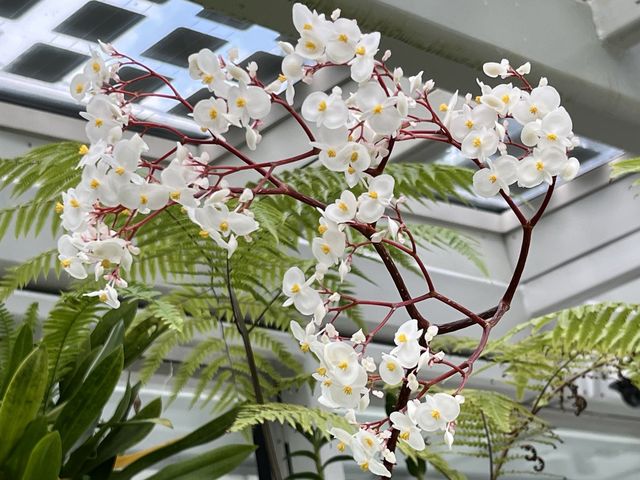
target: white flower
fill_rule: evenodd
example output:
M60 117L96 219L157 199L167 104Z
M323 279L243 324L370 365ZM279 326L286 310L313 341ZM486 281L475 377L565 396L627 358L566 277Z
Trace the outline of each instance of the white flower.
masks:
M83 73L79 73L74 76L71 81L70 86L70 92L72 96L75 100L80 101L85 97L88 92L90 88L91 81L89 77Z
M351 337L351 341L356 344L360 344L365 342L366 341L366 337L363 332L361 328L358 331L354 333Z
M334 231L326 231L321 238L319 237L314 238L312 242L312 252L318 262L324 265L329 266L336 264L341 258L344 252L346 238L344 232Z
M490 197L495 196L501 189L509 195L509 186L518 179L518 163L517 159L509 155L504 155L492 161L487 160L488 168L483 168L475 172L473 178L473 186L476 193L484 197Z
M373 223L380 219L384 212L385 207L389 205L392 197L395 182L393 177L387 174L383 174L373 179L369 184L368 191L360 195L358 209L356 217L359 221L366 223Z
M458 90L456 90L450 98L448 103L444 103L440 104L438 109L440 113L444 115L442 121L443 125L448 128L456 104L458 99Z
M511 84L501 84L489 90L480 97L481 103L490 107L500 114L504 115L511 111L512 107L520 100L521 92L519 88L515 87Z
M135 134L131 139L120 140L115 146L112 155L104 158L112 168L113 175L111 177L114 182L124 185L130 182L137 183L143 183L144 180L136 173L142 153L148 151L148 147L139 135Z
M394 133L400 126L402 118L395 106L397 98L387 96L381 86L376 82L368 82L360 87L356 96L356 102L362 113L362 119L366 119L371 128L377 133L383 135L388 135Z
M462 110L454 112L450 121L449 130L454 138L459 141L464 140L471 131L475 129L486 128L491 128L497 120L498 116L496 111L485 105L478 105L473 108L466 104L462 106Z
M352 59L356 53L357 44L360 40L362 34L357 24L354 20L339 18L331 25L326 45L326 52L327 56L332 62L340 64L345 63Z
M324 346L323 359L327 367L329 376L334 379L338 380L343 385L349 385L355 382L360 373L360 370L364 371L358 361L358 355L347 342L329 342Z
M569 181L575 178L579 171L580 164L577 158L571 156L567 161L562 168L560 172L560 176L566 181Z
M549 113L560 106L560 98L559 94L555 88L547 85L534 88L530 94L527 92L522 92L521 100L515 104L512 110L513 116L520 124L525 125L537 119L541 119Z
M477 130L472 130L464 139L461 146L461 151L464 156L468 158L475 158L483 160L492 155L497 151L499 141L498 136L495 130L490 128L483 127Z
M427 343L431 342L436 335L438 334L439 329L436 325L432 325L427 328L427 329L424 335L424 338Z
M349 63L351 67L351 78L356 82L360 83L370 79L374 66L374 57L378 50L380 39L380 33L378 32L363 34L361 38L357 44L355 50L355 58Z
M552 177L561 173L563 168L567 163L566 153L560 148L551 147L542 149L534 149L533 155L528 157L521 161L518 167L518 185L524 187L530 188L538 185L543 182L552 183Z
M169 197L169 192L168 188L159 184L144 183L140 185L132 184L123 187L120 192L121 198L121 204L130 210L136 210L142 214L147 214L153 210L157 210L163 207L167 204Z
M333 427L329 431L329 433L336 438L339 442L336 447L340 453L344 452L347 447L351 448L351 446L353 439L352 435L342 429Z
M326 32L328 22L325 19L323 14L321 15L314 11L313 12L305 5L301 3L294 3L292 10L292 18L295 28L301 35L312 32L316 33L322 37Z
M188 66L189 74L194 80L199 80L218 96L226 97L229 88L225 81L225 77L220 65L218 58L210 49L205 48L196 53L189 55L188 59L189 67Z
M80 251L76 246L70 236L65 234L59 238L57 244L59 253L58 257L60 264L68 274L75 278L80 279L87 278L88 275L83 264L82 258L80 256Z
M364 145L354 142L348 142L338 153L336 157L330 164L333 168L331 170L345 172L345 177L348 187L354 187L362 178L363 172L368 169L371 164L371 158L368 151Z
M290 327L292 332L294 336L298 341L300 345L300 350L305 353L311 350L312 348L317 347L319 348L320 343L317 340L317 335L315 332L315 327L313 323L309 323L305 329L303 330L297 322L292 320L290 323Z
M301 110L303 116L307 121L316 122L318 127L323 125L330 129L334 129L345 126L348 120L349 113L347 107L338 92L335 88L331 95L321 92L315 92L309 95L303 103Z
M387 384L393 386L398 385L402 380L404 376L404 370L401 364L394 356L383 353L381 361L378 368L381 379Z
M408 403L408 409L409 415L417 424L423 430L429 432L439 430L445 430L448 424L456 419L460 412L460 405L453 396L445 393L437 393L433 395L425 395L423 403L417 401Z
M499 76L504 79L509 75L509 71L510 67L508 59L502 59L501 63L492 62L488 62L483 65L483 71L488 77L495 78Z
M420 384L417 379L416 375L413 373L409 373L407 376L407 385L411 392L415 392L420 388Z
M194 106L193 117L195 122L204 130L209 130L215 135L219 135L228 131L229 127L229 121L227 118L227 103L222 99L217 99L211 98L201 100Z
M91 58L85 65L83 72L86 77L98 87L109 80L110 74L103 60L96 50L91 49Z
M103 204L109 206L115 206L119 204L116 197L116 193L112 187L110 178L107 174L108 164L101 162L97 165L89 165L85 166L82 172L82 183L78 186L78 190L83 192L92 203L98 200Z
M569 115L562 106L548 113L542 120L536 120L525 125L521 133L521 138L523 143L528 146L541 146L539 147L554 146L564 148L572 148L573 144L571 140L572 132L572 121Z
M218 206L217 208L210 204L207 204L203 207L190 210L191 218L214 238L218 234L226 237L232 234L239 236L246 236L258 229L259 225L253 218L248 215L229 210L227 206L223 204Z
M336 157L341 148L345 146L348 140L348 129L344 126L332 129L322 126L318 128L317 141L310 144L320 150L319 159L324 166L329 169L335 171L343 171L343 166L338 161Z
M302 57L313 60L319 59L325 53L325 45L322 37L311 31L303 33L298 41L295 48L295 52Z
M400 431L399 438L404 441L413 448L418 451L422 451L425 447L425 443L420 431L408 415L395 411L390 414L390 418L393 428Z
M328 219L336 223L345 223L353 220L355 216L357 208L357 200L354 194L350 190L345 190L337 200L332 204L328 205L323 215Z
M107 284L104 289L84 294L84 296L93 297L98 297L101 302L105 303L112 308L116 309L120 307L120 302L118 299L117 292L113 286Z
M237 86L230 87L228 94L228 98L229 114L240 121L243 125L247 125L251 119L261 119L265 117L269 114L271 107L270 96L262 89L256 86L247 86L244 82L240 82Z
M176 157L161 173L162 184L168 188L169 192L169 199L186 207L196 207L199 203L193 196L199 191L194 188L189 187L197 178L197 173L187 167L183 166L180 160Z
M80 115L88 121L85 128L85 132L87 136L92 143L106 139L110 134L112 129L120 129L122 124L126 122L117 106L105 95L99 94L93 96L87 105L86 112L80 112Z
M394 342L396 346L391 352L405 368L412 368L416 366L420 356L420 349L419 340L424 330L418 328L418 324L417 320L413 319L406 322L399 327L394 337Z
M368 471L376 475L390 477L391 473L386 468L378 458L382 453L382 444L380 438L371 432L366 430L360 429L353 437L351 445L353 453L354 459L363 471Z
M63 204L61 217L63 226L67 231L79 232L85 230L88 225L89 213L92 208L92 201L90 196L85 192L71 188L62 194Z
M304 273L297 267L291 267L285 274L283 278L283 292L288 298L283 305L286 306L293 304L300 313L304 315L310 315L314 313L319 303L323 302L318 292L308 285L315 279L312 277L307 281L304 276Z

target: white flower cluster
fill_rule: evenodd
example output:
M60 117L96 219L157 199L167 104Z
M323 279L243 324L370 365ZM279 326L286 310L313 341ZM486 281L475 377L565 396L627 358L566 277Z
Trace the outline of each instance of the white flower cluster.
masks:
M396 456L386 447L392 434L420 451L425 445L422 432L444 431L444 442L451 446L462 397L443 393L427 394L429 384L417 376L425 367L444 362L443 352L433 353L429 346L438 328L420 329L417 320L408 320L396 330L393 347L376 361L365 353L375 333L365 335L361 330L349 338L342 337L326 317L342 297L321 284L328 271L335 267L342 281L351 270L351 259L357 247L384 242L404 244L406 233L398 208L403 199L394 197L395 179L383 171L395 142L426 138L454 145L479 167L472 180L477 194L489 197L508 190L512 183L531 188L560 176L568 181L578 173L578 161L567 154L577 143L567 111L561 106L558 92L544 79L533 89L524 77L530 70L528 63L514 70L507 61L484 64L487 76L520 80L522 88L506 83L491 87L479 81L480 96L466 95L459 109L457 92L435 109L428 99L435 86L433 80L423 81L422 72L406 78L401 68L387 69L388 51L378 60L380 33L362 33L355 20L341 18L338 9L328 18L298 3L293 6L293 21L300 37L295 44L279 42L284 55L279 78L267 86L259 80L257 65L253 62L245 69L238 66L238 51L231 49L225 59L206 48L188 57L189 75L207 87L212 95L193 106L193 120L215 143L228 146L223 136L231 127L244 128L247 146L254 151L261 140L259 129L274 102L286 107L307 132L310 146L324 168L344 175L346 187L335 201L319 211L318 235L310 244L317 265L308 277L297 266L287 270L282 283L283 293L300 314L314 317L304 328L294 321L290 326L303 351L315 354L320 365L314 375L320 385L319 401L329 408L346 410L346 417L355 424L356 413L368 407L371 395L382 396L381 388L406 384L414 398L381 422L362 425L355 435L333 428L341 449L350 448L360 467L378 475L391 475L383 463L393 464ZM90 147L81 147L82 182L65 193L57 208L67 233L59 239L59 259L66 272L77 278L87 278L89 269L106 280L105 288L89 294L116 308L118 304L116 287L127 285L121 274L129 269L137 249L131 242L136 230L167 207L178 203L201 233L232 255L241 236L249 242L251 233L260 227L249 208L264 182L252 189L230 186L224 176L235 167L212 166L206 153L196 157L182 143L158 160L147 159L148 146L138 134L125 138L122 131L133 125L144 128L155 126L137 119L130 108L131 94L117 74L122 56L109 45L100 46L114 60L108 63L95 51L83 71L72 79L71 95L79 101L89 98L84 116ZM335 65L347 66L356 85L346 95L340 87L311 93L303 100L300 115L292 109L296 82L312 83L316 71ZM512 140L508 129L511 118L521 126L520 142ZM361 245L351 243L351 226L367 236ZM244 157L245 168L259 168ZM284 90L286 103L277 96Z

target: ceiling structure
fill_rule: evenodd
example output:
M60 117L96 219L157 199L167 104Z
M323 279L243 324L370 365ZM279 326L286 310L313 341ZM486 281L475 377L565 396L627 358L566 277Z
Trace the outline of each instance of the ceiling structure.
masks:
M574 118L576 134L583 136L581 178L558 188L544 218L536 229L533 248L520 291L496 335L526 319L561 308L595 300L639 301L640 282L640 201L628 178L610 182L607 162L640 151L640 89L640 51L630 36L621 45L600 39L588 4L571 0L487 0L480 2L421 0L313 0L306 3L328 12L338 5L345 15L357 18L364 29L382 29L386 47L393 50L392 62L402 65L407 75L420 70L439 81L439 96L446 99L455 88L474 90L482 62L508 57L514 62L532 59L534 76L545 74L563 95L563 102ZM78 106L67 96L68 83L99 38L113 42L119 48L173 79L178 89L194 101L203 95L197 83L190 80L184 64L187 55L204 46L224 53L231 45L238 47L244 63L255 59L264 75L278 75L279 64L278 38L291 36L290 0L270 0L268 12L261 0L201 0L214 11L187 0L115 0L105 1L5 0L0 3L0 144L3 158L18 155L29 148L56 139L84 140L84 122L77 117ZM483 201L473 198L470 204L446 203L413 206L412 221L452 226L477 238L491 272L489 279L458 256L439 251L423 252L439 290L456 297L473 309L483 310L492 306L508 279L519 243L518 222L500 201ZM593 414L586 423L551 409L549 419L562 427L567 443L551 455L549 472L564 473L568 478L595 479L631 478L627 472L640 469L637 457L640 411L627 407L603 383L587 382L584 386ZM294 122L275 111L265 122L264 138L255 156L266 159L283 155L281 137L287 136L286 150L297 154L306 145L293 139ZM44 236L17 240L10 236L0 241L0 266L7 266L53 246L55 239ZM398 147L394 157L398 161L460 163L460 157L440 145L421 142ZM11 311L20 312L32 301L41 301L43 314L55 300L56 283L44 283L14 295L7 303ZM137 108L188 131L195 128L184 111L169 102L144 100ZM209 412L186 411L186 401L178 400L170 412L175 424L190 425L207 416ZM347 73L329 72L319 79L318 88L327 90L337 84L348 90L352 87ZM168 138L150 137L151 154L160 154L173 146ZM170 373L156 377L146 393L167 392ZM473 478L485 478L477 463L461 460L462 469ZM521 199L523 210L530 211L540 201L534 189ZM371 296L387 294L384 287L363 284L357 287ZM475 387L493 387L496 372L476 379ZM436 306L428 313L445 321L453 318L451 312ZM365 266L373 279L386 273L373 262ZM358 473L336 469L331 478L357 478ZM167 366L180 361L186 352L177 350L167 358ZM580 462L586 456L604 459L597 465ZM0 192L0 203L4 206L13 201ZM176 433L160 433L150 443ZM299 85L298 102L308 87ZM495 18L492 29L482 18ZM211 156L224 159L217 150Z

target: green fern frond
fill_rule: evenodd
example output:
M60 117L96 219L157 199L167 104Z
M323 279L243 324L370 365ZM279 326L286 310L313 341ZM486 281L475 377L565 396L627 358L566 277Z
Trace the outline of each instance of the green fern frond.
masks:
M15 328L15 321L13 317L7 309L4 304L0 303L0 379L3 378L4 371L10 360L11 356L12 344Z
M18 265L8 268L0 280L0 301L4 300L10 296L15 290L23 288L27 284L40 278L47 278L53 269L54 273L58 278L61 270L59 262L56 261L58 253L57 249L51 249L29 259Z
M353 425L349 424L342 416L318 409L306 407L301 405L281 403L267 403L265 404L248 404L240 407L237 418L230 431L234 432L241 431L249 427L266 422L275 422L288 425L303 432L310 434L316 429L321 432L324 438L330 438L328 431L333 427L341 428L350 432L354 430Z

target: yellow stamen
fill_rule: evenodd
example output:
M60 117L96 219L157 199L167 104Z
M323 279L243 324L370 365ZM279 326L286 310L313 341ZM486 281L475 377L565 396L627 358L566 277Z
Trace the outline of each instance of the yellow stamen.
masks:
M315 43L311 41L307 41L305 44L305 48L308 50L315 51L316 49L317 48Z
M475 97L476 104L477 103L481 103L481 95L480 97L479 95Z
M343 201L339 201L338 203L338 207L341 211L346 212L348 211L348 205Z
M78 200L74 198L72 198L69 203L74 208L79 208L80 206L80 204Z
M410 435L411 434L407 431L403 432L399 435L400 440L401 439L407 441L409 439Z
M64 259L63 261L62 259L60 263L63 268L67 268L70 267L71 263L71 260L69 259Z
M329 228L325 225L319 225L317 229L320 234L324 234L328 229Z
M121 176L122 175L126 172L125 168L121 166L115 168L115 173Z
M364 46L358 46L360 47L356 48L356 54L359 55L365 55L366 51L366 50Z
M103 120L99 118L96 118L94 123L95 123L96 128L97 127L101 127L103 124Z
M386 367L388 370L392 372L395 371L396 367L396 364L392 362L387 362Z
M348 367L348 363L346 361L342 361L338 364L338 368L340 368L342 370L346 370Z
M322 244L321 247L322 252L326 255L330 253L331 250L329 245L325 243L326 244Z
M368 447L370 447L374 446L374 443L372 439L370 438L365 438L365 440L364 440Z
M86 144L85 146L84 144L80 146L78 152L81 155L86 155L89 151L89 149Z
M376 114L380 114L383 110L383 108L381 104L376 104L373 109L373 112Z
M510 100L510 96L508 94L504 94L501 99L503 103L508 104Z
M547 133L547 139L551 141L553 141L557 140L557 135L553 133L549 133L548 135Z
M107 269L111 267L112 264L111 264L110 260L106 259L104 259L101 261L101 265L102 267Z
M201 238L205 238L209 237L209 232L205 230L200 230L199 233L198 233Z
M328 379L323 382L323 384L324 386L329 387L332 385L332 381L329 379Z
M343 452L344 452L346 447L345 443L341 442L340 441L337 445L337 447L338 451Z
M80 94L81 93L84 91L84 86L81 84L77 84L75 88L76 93Z
M225 232L229 229L229 225L227 221L222 221L219 225L219 229L223 232Z
M401 343L405 343L408 340L406 334L402 333L401 333L397 335L396 340Z
M310 347L308 343L307 342L303 342L300 346L300 350L305 353L309 351L310 349Z
M322 112L326 110L327 106L326 102L323 99L318 105L318 111L320 111Z
M437 420L441 418L441 414L439 410L435 409L431 412L432 419L433 417L436 421Z
M495 175L491 175L487 178L489 178L489 180L492 184L496 182L497 180L497 176Z
M541 161L537 161L535 165L536 169L536 170L541 171L544 169L544 163Z
M93 62L92 64L92 68L95 73L99 72L101 70L101 66L99 62Z
M209 115L210 119L214 120L217 118L218 114L217 110L215 108L211 108L209 111ZM239 98L238 100L240 100ZM240 104L239 106L241 106Z
M203 77L203 81L205 84L209 84L213 82L214 78L212 75L206 75Z
M242 97L240 97L236 99L236 106L240 108L244 107L246 104L246 100Z
M368 462L365 461L359 465L362 471L368 471L369 467L369 466Z
M467 120L465 123L465 126L470 129L473 128L474 124L475 123L471 120Z
M343 33L338 35L338 40L345 43L348 42L348 36L345 34Z
M126 216L130 216L131 215L131 211L130 210L125 208L126 209L122 210L121 214Z
M141 205L146 205L148 202L148 196L144 194L141 194L140 197L140 201Z
M281 83L286 81L287 79L287 77L283 74L279 74L278 77L278 79Z
M336 157L337 153L334 149L328 149L327 152L327 156L331 158L332 158Z
M350 165L347 170L349 174L351 174L355 173L356 170Z
M97 189L100 185L100 181L94 178L95 179L92 179L90 183L90 187L93 189Z
M481 146L482 144L482 139L481 141L480 137L475 137L473 140L473 146L476 147L476 148Z
M291 293L293 293L295 294L300 292L301 288L299 284L298 283L294 283L290 289Z
M312 30L313 28L312 24L308 23L306 23L303 25L303 29L306 30Z
M354 392L353 391L352 387L348 386L346 386L343 388L343 392L348 395L350 395Z
M316 369L316 373L317 373L321 376L325 376L327 371L325 367L320 367Z
M377 199L378 197L378 193L375 191L369 191L368 194L369 197L373 199Z
M55 211L57 214L61 214L64 210L64 206L61 202L57 202L55 206Z
M358 160L359 156L357 152L355 151L351 153L350 160L352 162L356 162Z
M531 105L529 109L530 113L534 114L538 112L538 110L537 106L533 105Z
M448 105L444 103L441 103L439 107L439 111L444 112L448 111L449 109Z
M106 293L101 293L99 296L100 301L105 302L106 302L108 298Z
M181 197L181 193L178 191L174 191L170 193L170 198L174 201L178 201Z

